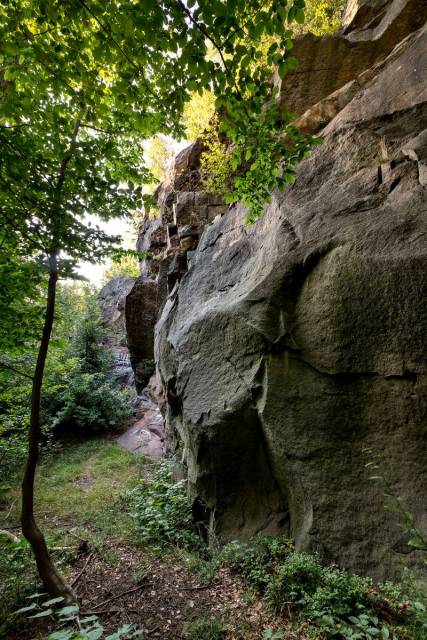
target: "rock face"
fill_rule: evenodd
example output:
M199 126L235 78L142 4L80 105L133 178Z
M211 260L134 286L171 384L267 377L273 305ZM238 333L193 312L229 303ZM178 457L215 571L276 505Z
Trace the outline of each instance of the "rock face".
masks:
M135 282L133 287L126 297L126 303L125 307L127 340L132 367L135 375L136 392L140 393L147 384L154 371L154 329L159 309L157 284L155 280L141 276Z
M125 323L125 305L126 297L134 285L135 279L127 276L117 276L109 281L101 290L98 295L98 299L103 322L108 329L108 333L106 341L106 346L111 349L113 357L113 373L115 380L118 384L130 385L134 385L134 376L127 346L127 341Z
M138 394L145 388L154 370L154 326L168 296L173 290L187 270L192 256L205 226L224 213L226 209L221 197L202 192L199 168L202 149L201 142L197 141L178 155L165 180L156 192L160 215L156 217L146 217L141 226L137 244L137 250L148 254L141 263L141 277L136 280L131 291L127 292L125 307L127 341Z
M426 530L427 461L426 407L427 389L425 339L427 333L426 284L427 231L426 162L426 31L419 27L419 5L409 1L375 2L375 14L361 0L351 3L356 28L345 27L349 57L362 42L366 50L363 63L344 69L350 59L337 53L326 60L330 77L343 79L328 84L318 93L313 81L310 98L298 98L307 128L321 130L325 141L299 167L297 183L284 194L275 194L263 218L251 226L244 225L246 211L237 206L207 225L186 271L167 299L157 325L155 353L167 402L167 423L170 445L187 465L189 490L197 517L205 519L207 530L221 539L246 538L258 532L281 532L294 538L298 549L314 548L327 560L380 578L393 576L403 564L421 568L421 558L407 546L407 536L398 528L399 517L384 509L383 488L371 480L362 449L371 447L381 454L379 475L385 474L421 529ZM311 67L314 57L323 68L323 54L338 38L309 39Z

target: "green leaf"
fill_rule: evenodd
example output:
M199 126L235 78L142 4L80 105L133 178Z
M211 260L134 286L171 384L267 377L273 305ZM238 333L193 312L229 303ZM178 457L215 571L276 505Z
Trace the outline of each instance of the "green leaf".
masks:
M58 615L61 617L65 616L69 616L72 614L77 614L79 610L79 606L77 605L69 605L58 610Z
M286 62L282 62L279 66L278 68L278 72L281 79L282 79L286 76L288 69Z
M295 13L295 19L297 23L302 24L304 23L305 19L305 14L303 10L303 9L298 8Z
M40 618L50 616L53 612L53 611L50 607L49 609L42 611L34 615L27 617L30 619Z
M32 603L32 604L26 607L21 608L13 613L15 614L13 615L19 615L17 614L25 613L34 609L37 608L37 604L36 603Z
M51 599L41 604L42 607L47 607L51 605L59 603L64 601L64 597L57 597L52 599Z

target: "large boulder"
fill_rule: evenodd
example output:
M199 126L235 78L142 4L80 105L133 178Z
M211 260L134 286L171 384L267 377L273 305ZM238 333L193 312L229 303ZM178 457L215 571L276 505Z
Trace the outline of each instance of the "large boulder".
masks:
M399 516L385 509L382 485L371 481L362 449L370 448L382 454L378 475L386 475L406 510L412 512L420 528L426 529L427 459L426 421L427 373L425 338L427 333L426 284L426 134L426 33L422 30L407 37L380 65L374 54L375 65L362 83L342 96L337 108L330 113L323 143L299 166L297 183L284 194L275 194L263 218L250 227L245 224L246 210L234 207L205 229L188 271L167 301L156 329L156 357L167 401L167 424L170 445L187 465L189 489L197 516L205 520L208 532L222 539L246 538L258 532L281 532L294 538L298 549L313 548L326 559L379 578L392 577L403 564L420 568L421 557L407 545L407 535L398 526ZM325 97L319 94L301 112ZM400 2L403 12L410 3ZM357 78L359 70L344 82Z
M125 299L125 314L127 341L130 356L130 360L135 377L135 384L138 394L144 389L154 372L154 328L159 310L158 286L156 280L142 276L136 279L132 288Z
M135 278L124 275L113 277L101 289L98 294L98 300L102 321L108 329L108 333L107 340L110 346L126 346L125 315L125 303L126 297L131 290L135 282Z

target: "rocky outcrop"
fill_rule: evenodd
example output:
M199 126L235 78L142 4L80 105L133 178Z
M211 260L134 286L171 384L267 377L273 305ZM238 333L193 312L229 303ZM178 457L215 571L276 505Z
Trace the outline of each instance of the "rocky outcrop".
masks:
M189 490L197 517L205 519L207 530L221 539L246 538L258 532L281 532L294 538L298 549L313 548L327 560L379 577L392 576L404 564L420 568L421 560L407 545L407 536L398 526L399 517L385 509L382 488L370 480L362 450L369 447L381 453L380 473L385 473L420 527L426 529L427 459L426 425L427 371L424 340L427 332L426 293L427 224L426 173L426 31L419 27L419 7L410 1L376 2L377 14L365 8L368 3L358 0L354 17L358 30L349 25L337 39L346 39L345 56L336 38L307 38L309 52L295 52L312 75L302 77L295 101L308 129L321 131L325 141L298 168L298 181L284 194L274 194L263 218L250 227L245 224L246 210L235 206L206 226L186 272L181 274L164 305L156 330L156 356L167 402L167 424L170 446L187 466ZM365 48L363 65L350 60L361 45ZM331 81L313 80L325 68ZM197 217L197 200L189 197L191 210ZM174 212L176 193L166 206Z
M221 197L203 192L199 168L202 149L201 141L196 141L178 155L168 173L166 180L161 184L156 193L159 210L159 215L153 217L147 216L141 226L137 243L137 250L146 255L141 262L141 277L136 280L132 289L127 295L125 306L127 341L138 393L145 387L154 371L154 326L168 296L179 282L188 269L193 254L204 228L227 209Z
M299 116L312 106L336 91L386 57L398 43L408 35L424 25L426 17L424 1L424 12L416 0L356 0L348 3L344 18L346 25L342 31L330 36L321 37L308 34L296 39L292 53L298 60L297 70L288 73L282 81L277 74L274 82L280 88L280 103L284 109Z
M127 340L125 324L125 305L126 297L134 285L135 279L127 276L118 276L111 279L107 284L103 286L98 295L98 300L103 323L107 329L105 341L105 345L111 350L113 358L113 375L115 380L118 384L130 386L134 384L134 377L127 345Z
M144 389L154 372L154 328L159 310L157 281L142 276L136 280L132 290L127 294L125 308L127 340L132 367L135 375L135 383L138 394Z

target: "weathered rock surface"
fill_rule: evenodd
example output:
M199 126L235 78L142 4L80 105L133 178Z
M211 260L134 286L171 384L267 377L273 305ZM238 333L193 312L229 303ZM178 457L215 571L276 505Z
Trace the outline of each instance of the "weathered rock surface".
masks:
M98 295L98 299L101 313L102 320L108 330L106 338L106 346L111 350L113 357L113 375L116 383L130 386L134 384L134 376L131 364L127 343L125 323L125 303L126 297L134 285L135 279L127 276L117 276L104 285Z
M342 31L331 36L316 36L309 34L302 36L295 41L293 52L299 63L296 70L288 73L282 81L276 76L275 82L280 90L280 103L288 111L300 115L312 106L339 89L371 67L376 62L387 56L398 43L410 33L422 27L425 23L427 6L425 1L411 0L358 0L348 3L345 18L347 25Z
M425 338L427 333L426 282L427 243L426 150L426 33L418 28L419 4L401 1L375 3L381 10L375 27L373 14L367 10L357 32L349 26L348 56L333 48L337 38L312 39L312 50L302 62L315 73L324 67L343 80L321 84L302 79L300 114L352 81L325 117L324 144L299 166L297 183L284 194L275 194L263 218L251 227L244 224L246 211L235 207L206 227L186 272L167 300L156 329L156 357L168 403L167 424L171 448L179 452L188 469L189 491L198 515L204 514L207 528L222 539L246 538L258 532L282 532L295 538L297 547L317 549L325 559L381 578L397 572L403 563L420 568L422 560L408 547L396 515L385 510L381 486L371 481L361 450L370 446L382 454L381 469L421 528L426 529L427 461L426 407L427 389ZM361 42L367 51L363 65L346 66ZM369 28L365 41L359 34ZM358 0L359 10L368 4Z
M123 447L137 454L159 459L163 457L164 453L164 444L165 436L164 421L157 403L146 394L143 394L139 399L137 420L129 429L118 438L117 442Z
M125 297L127 341L138 394L143 390L154 370L154 326L168 296L186 272L193 252L205 227L218 216L222 215L226 209L221 197L201 191L201 181L199 169L202 149L201 142L197 141L179 153L166 178L157 191L157 200L159 207L159 215L155 217L146 217L141 226L137 243L137 250L146 253L146 257L141 261L141 277L136 280L132 289Z
M135 281L133 287L126 297L125 310L127 341L132 366L135 376L135 384L138 393L142 391L148 382L154 371L154 328L159 311L158 290L157 282L153 279L142 276Z

